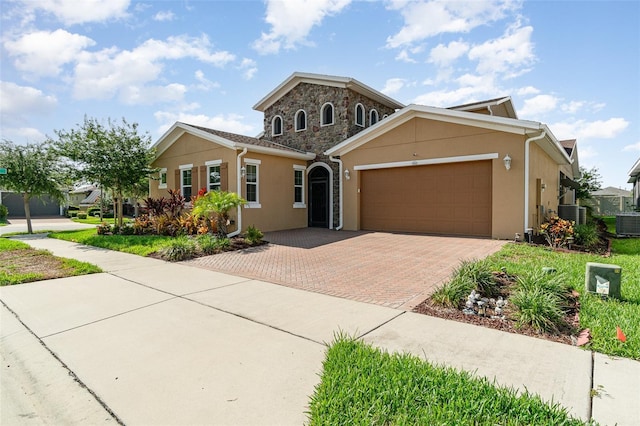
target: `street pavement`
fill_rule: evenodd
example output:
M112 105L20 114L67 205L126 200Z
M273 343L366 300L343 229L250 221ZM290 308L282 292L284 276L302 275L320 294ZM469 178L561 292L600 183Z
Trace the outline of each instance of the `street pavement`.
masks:
M41 237L24 238L32 246L51 250L55 255L83 260L99 265L105 273L59 279L0 288L2 319L0 330L2 366L0 424L159 424L298 425L306 423L309 398L318 382L327 344L337 332L348 333L384 350L412 353L433 363L455 367L495 380L496 384L539 394L543 399L561 404L573 415L587 421L592 415L600 424L640 425L640 362L595 354L575 347L394 309L310 292L243 277Z

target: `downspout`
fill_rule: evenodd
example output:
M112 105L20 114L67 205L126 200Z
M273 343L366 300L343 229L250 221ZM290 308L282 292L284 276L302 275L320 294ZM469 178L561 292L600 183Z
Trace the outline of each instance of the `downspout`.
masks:
M492 116L494 115L492 109L491 110L491 105L487 105L487 108L489 112L489 115Z
M341 159L333 157L334 156L329 156L329 159L333 162L337 162L339 165L339 225L334 229L338 231L343 228L343 164Z
M528 138L525 142L525 155L524 159L525 163L524 168L524 233L526 234L529 227L529 219L528 215L529 203L529 160L530 142L535 141L542 139L546 136L546 131L542 131L539 135Z
M241 157L247 153L247 148L245 147L241 153L237 155L237 192L238 196L241 196L242 188L241 163ZM240 234L242 229L242 207L238 205L237 210L237 227L236 231L228 234L227 237L230 238L234 237Z

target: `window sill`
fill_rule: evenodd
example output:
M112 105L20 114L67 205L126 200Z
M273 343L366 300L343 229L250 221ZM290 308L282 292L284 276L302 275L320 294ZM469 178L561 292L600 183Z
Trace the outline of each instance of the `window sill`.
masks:
M296 208L306 208L306 204L302 203L294 203L293 206L294 210Z
M244 205L245 208L252 209L261 208L261 204L257 203L248 203Z

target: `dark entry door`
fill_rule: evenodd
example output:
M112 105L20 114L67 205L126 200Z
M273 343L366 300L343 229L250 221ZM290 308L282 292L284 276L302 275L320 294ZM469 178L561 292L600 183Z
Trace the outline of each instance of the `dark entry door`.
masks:
M318 227L329 228L329 173L324 167L315 167L309 174L309 199L310 201L308 226L313 227Z

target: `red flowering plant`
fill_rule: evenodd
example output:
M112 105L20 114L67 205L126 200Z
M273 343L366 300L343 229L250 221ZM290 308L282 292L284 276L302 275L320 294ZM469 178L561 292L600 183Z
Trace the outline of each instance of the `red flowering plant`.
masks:
M562 219L557 216L553 216L548 219L548 221L542 224L540 228L540 233L543 234L548 244L553 248L564 247L573 241L574 235L574 228L575 222L570 220Z

